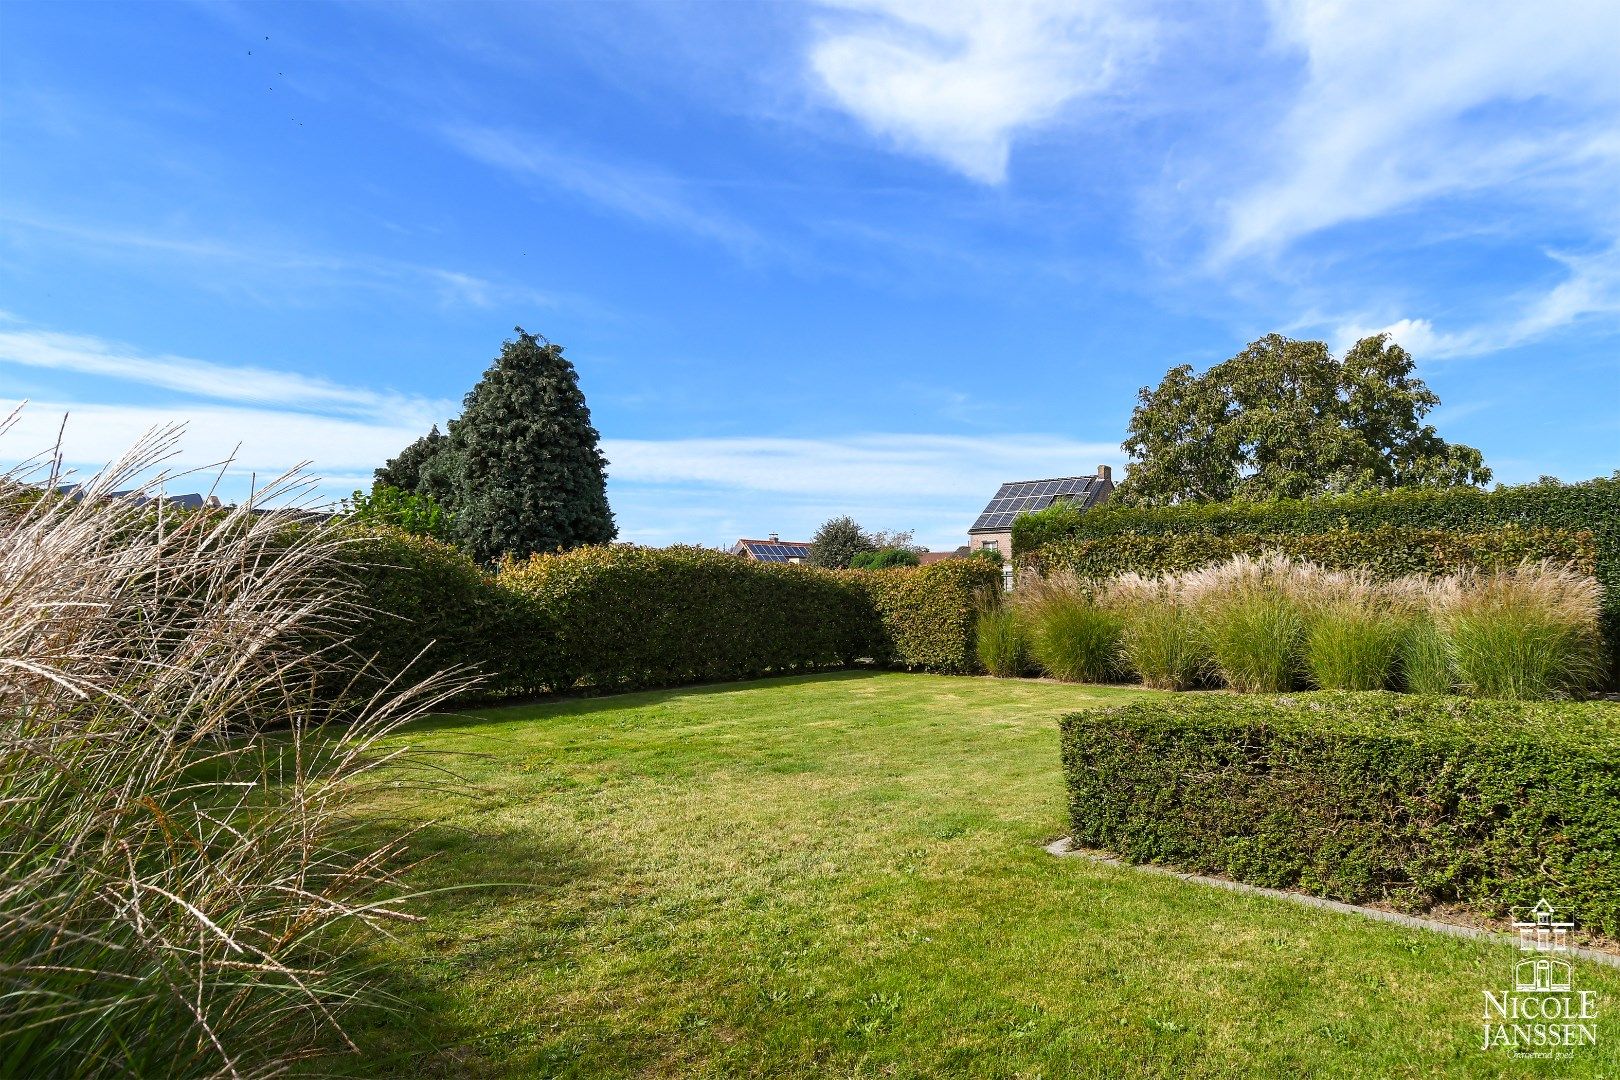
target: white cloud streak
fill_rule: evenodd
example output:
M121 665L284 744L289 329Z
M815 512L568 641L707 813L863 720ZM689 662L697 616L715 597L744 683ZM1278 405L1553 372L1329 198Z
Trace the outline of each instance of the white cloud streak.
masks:
M1248 147L1248 158L1276 165L1231 200L1217 261L1252 252L1275 251L1309 234L1347 222L1376 218L1434 197L1507 188L1520 198L1540 191L1565 212L1613 214L1620 150L1620 7L1609 0L1570 0L1550 6L1502 0L1460 5L1449 0L1414 0L1394 5L1373 0L1273 0L1270 6L1276 43L1305 59L1304 85L1280 130Z
M1154 27L1132 7L1103 0L1087 3L1020 0L990 4L928 0L846 0L828 5L841 11L841 17L827 19L808 59L812 72L829 98L871 130L905 150L935 158L973 180L993 185L1005 180L1011 144L1017 135L1052 122L1077 103L1112 89L1122 73L1150 51Z

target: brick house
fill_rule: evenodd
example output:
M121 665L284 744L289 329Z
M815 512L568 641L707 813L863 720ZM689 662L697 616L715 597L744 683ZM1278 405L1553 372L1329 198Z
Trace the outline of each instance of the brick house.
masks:
M1105 501L1114 489L1110 465L1099 465L1095 475L1011 482L1003 483L969 530L969 545L972 550L993 549L999 552L1004 562L1010 563L1012 558L1011 530L1013 521L1018 515L1047 508L1055 503L1071 502L1083 510Z

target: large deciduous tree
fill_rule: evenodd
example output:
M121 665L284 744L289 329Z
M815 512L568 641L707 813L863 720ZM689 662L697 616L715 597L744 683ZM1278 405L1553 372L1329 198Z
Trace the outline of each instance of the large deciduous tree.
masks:
M1123 447L1131 459L1128 475L1113 497L1129 505L1161 505L1186 501L1265 500L1328 493L1385 491L1398 488L1482 485L1492 477L1477 448L1445 442L1423 419L1440 400L1414 373L1413 358L1384 334L1363 338L1337 360L1324 342L1293 340L1273 333L1252 343L1238 355L1197 375L1189 364L1171 369L1157 388L1142 388Z

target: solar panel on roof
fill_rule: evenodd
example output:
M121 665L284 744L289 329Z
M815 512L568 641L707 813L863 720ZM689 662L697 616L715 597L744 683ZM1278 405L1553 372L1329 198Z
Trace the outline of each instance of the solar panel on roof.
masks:
M997 530L1009 528L1016 517L1022 514L1044 509L1062 497L1082 507L1090 505L1095 477L1068 477L1003 483L972 526L973 530Z

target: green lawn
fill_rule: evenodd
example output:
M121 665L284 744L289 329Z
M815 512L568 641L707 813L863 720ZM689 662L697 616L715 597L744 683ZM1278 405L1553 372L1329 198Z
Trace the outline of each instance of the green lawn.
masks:
M424 889L477 881L510 885L438 894L425 905L429 918L379 954L415 1019L361 1023L356 1033L367 1056L337 1065L391 1075L654 1076L1220 1076L1613 1075L1620 1072L1620 971L1579 963L1576 984L1601 991L1601 1043L1560 1062L1519 1061L1478 1047L1483 991L1508 982L1515 951L1043 853L1040 845L1065 832L1055 716L1141 691L897 674L842 673L493 710L418 724L402 737L415 746L466 754L454 766L481 790L475 799L403 793L378 812L433 822L420 841L435 857L412 878Z

